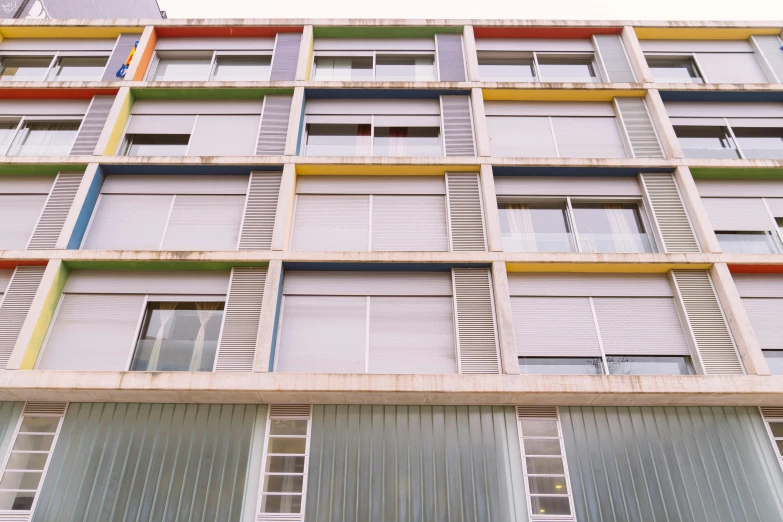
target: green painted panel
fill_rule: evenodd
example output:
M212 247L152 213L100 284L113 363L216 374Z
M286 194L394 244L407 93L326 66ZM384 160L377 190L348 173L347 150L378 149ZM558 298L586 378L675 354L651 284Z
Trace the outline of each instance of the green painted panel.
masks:
M313 33L315 38L417 38L434 37L435 34L442 33L463 33L463 26L443 27L408 27L386 26L360 27L336 27L314 27Z
M55 175L61 171L81 171L86 169L88 165L82 164L55 164L37 163L35 164L0 164L0 176L5 175Z
M279 95L292 94L294 89L269 89L247 88L224 88L133 88L132 93L134 100L143 99L190 99L213 100L238 100L261 99L266 95Z
M783 168L690 168L691 173L694 178L716 178L739 179L783 179Z
M70 269L90 269L101 270L106 269L115 270L119 269L126 270L177 270L202 271L229 270L233 267L243 266L248 267L267 267L269 262L245 262L231 261L227 262L221 261L200 261L187 259L187 253L183 251L183 258L178 260L133 261L121 260L101 260L97 261L87 260L66 261L65 266Z

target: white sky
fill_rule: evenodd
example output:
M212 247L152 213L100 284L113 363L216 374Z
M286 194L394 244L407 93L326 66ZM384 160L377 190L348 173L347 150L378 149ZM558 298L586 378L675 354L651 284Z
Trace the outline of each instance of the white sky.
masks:
M495 18L613 20L743 20L748 21L783 20L783 0L158 0L161 9L167 11L169 18L424 18Z

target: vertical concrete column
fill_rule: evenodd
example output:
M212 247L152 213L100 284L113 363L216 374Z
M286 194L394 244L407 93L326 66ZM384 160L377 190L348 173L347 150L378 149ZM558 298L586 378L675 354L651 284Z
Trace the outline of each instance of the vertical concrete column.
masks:
M488 129L483 96L483 92L481 88L473 88L471 91L471 98L473 114L474 128L478 156L487 157L491 155Z
M104 177L98 163L92 163L87 166L65 221L56 245L56 249L78 249L80 245L96 203Z
M282 279L282 260L270 260L264 287L264 293L256 347L256 353L254 365L254 372L269 372L270 364L276 342Z
M304 87L296 87L294 90L290 112L288 129L284 154L287 156L295 156L297 153L304 114Z
M743 305L738 291L734 283L727 265L723 263L715 263L709 271L714 286L730 328L746 373L750 375L770 375L770 371L754 332L749 318Z
M660 140L665 152L665 156L670 159L675 158L684 158L684 154L675 133L658 90L656 89L649 89L646 94L645 99L646 103Z
M501 261L496 261L491 264L494 299L500 355L504 374L520 374L516 347L509 287L505 263Z
M489 252L498 252L503 251L503 246L501 232L499 222L499 217L492 166L489 164L481 164L480 179L482 193L485 225L486 226L487 244Z
M67 278L68 270L61 259L52 259L48 263L25 320L23 324L6 367L7 370L28 370L33 369L36 363L55 312L64 286Z
M647 65L640 43L632 26L624 26L621 33L621 38L633 70L638 82L650 83L654 82L651 71Z
M306 25L303 29L302 37L300 43L300 47L296 73L295 78L296 81L308 81L310 74L310 69L312 61L313 37L313 25Z
M148 26L144 28L137 47L128 69L125 75L125 80L142 81L147 71L148 66L153 56L157 40L157 35L154 26Z
M711 253L721 253L721 248L713 229L705 208L701 200L697 187L688 167L680 166L675 169L674 174L675 180L680 191L681 196L695 233L701 247L702 252Z
M476 46L473 28L473 25L465 25L463 31L464 48L467 72L467 77L468 81L476 82L480 80Z
M276 211L276 215L272 238L271 249L274 251L281 251L286 250L289 243L290 227L293 215L293 210L295 198L296 178L295 164L284 164L283 169Z

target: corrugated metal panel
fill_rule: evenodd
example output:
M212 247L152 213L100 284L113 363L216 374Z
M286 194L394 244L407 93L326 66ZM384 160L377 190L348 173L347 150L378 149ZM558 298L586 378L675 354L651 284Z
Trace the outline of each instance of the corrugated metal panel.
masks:
M64 294L49 332L46 344L38 362L37 368L43 370L74 370L87 371L91 370L124 371L128 369L131 354L135 344L137 327L141 316L144 299L144 295L80 294Z
M271 67L270 81L278 81L295 80L300 47L301 33L277 33Z
M405 271L399 272L387 271L299 271L290 270L285 273L282 292L287 295L354 295L417 296L449 296L453 294L451 273L447 271L437 272L415 272Z
M30 194L26 195L20 194L0 194L0 250L25 249L34 230L42 210L48 198L46 195Z
M307 500L305 514L305 522L527 522L527 511L524 498L524 482L515 410L507 406L414 406L316 405L313 409Z
M699 245L684 206L676 183L672 174L640 174L641 181L650 203L657 226L664 243L664 250L669 253L677 253L700 252Z
M439 80L443 82L466 82L465 63L463 52L462 34L436 34L435 37L437 52L439 76Z
M354 296L285 296L282 313L282 323L277 358L276 372L350 373L365 373L366 329L367 313L366 309L367 297Z
M73 146L69 155L91 155L95 154L95 149L104 127L115 98L112 96L94 96L87 112L81 124Z
M494 308L489 270L485 269L470 269L456 268L451 271L453 275L459 360L461 373L466 374L474 373L487 374L500 373L501 369L498 350Z
M620 35L616 34L608 34L604 35L594 35L593 37L598 54L607 74L609 82L621 82L634 83L636 79L629 63Z
M775 224L761 199L753 198L701 198L714 229L718 231L758 231L771 230L775 229Z
M188 251L203 250L236 250L245 199L243 196L210 195L177 195L168 220L168 224L162 246L162 250Z
M310 195L301 195L297 197L292 236L291 250L330 251L367 251L369 244L370 196Z
M83 172L60 172L57 177L40 216L27 248L31 250L42 250L55 248L64 224L83 177Z
M390 374L433 374L458 373L454 332L454 317L451 298L445 297L371 297L370 302L369 327L369 373Z
M225 309L224 319L221 332L215 367L215 371L253 371L265 284L267 268L247 267L236 267L232 269L231 278Z
M116 522L147 521L240 522L244 501L251 444L256 426L264 427L258 416L265 418L266 406L252 405L138 404L71 403L66 415L33 518L35 522L75 520Z
M252 156L256 150L258 129L259 129L260 114L252 115L199 115L191 136L188 149L188 156Z
M101 79L103 81L119 81L120 79L115 74L126 61L131 50L140 38L141 34L120 34L111 55L108 60L104 73Z
M783 476L757 408L747 407L560 407L560 414L577 518L581 522L673 521L702 522L710 521L741 522L751 521L768 522L783 520Z
M288 95L267 95L264 99L264 106L261 119L261 125L256 150L256 155L283 155L285 147L292 101L292 96Z
M243 217L239 242L239 250L270 250L271 246L280 187L282 177L281 173L252 172Z
M769 82L753 53L697 53L696 57L699 66L708 83L765 83Z
M783 322L780 321L783 317L783 297L781 298L743 298L742 301L750 320L757 339L762 349L783 349Z
M487 123L492 157L557 157L550 121L548 117L515 116L487 116Z
M372 229L371 251L449 251L445 197L441 196L390 196L382 195L372 197Z
M654 297L672 297L673 293L670 283L663 274L608 274L586 273L511 273L508 276L510 295L515 296L574 296L637 297L641 296Z
M783 274L744 274L739 273L731 275L741 297L762 297L783 298Z
M446 177L448 210L449 214L451 238L451 251L486 251L486 240L480 186L478 174L472 173L456 174L447 172Z
M692 332L704 367L707 374L743 374L744 370L715 293L707 271L687 270L673 270L672 272Z
M628 155L622 140L616 119L605 117L553 117L552 122L559 155L562 158L626 158Z
M595 311L604 351L608 355L690 355L690 350L672 298L663 297L599 298L593 300Z
M103 194L100 199L94 214L82 249L131 250L159 250L172 202L172 195Z
M511 303L515 337L518 356L540 356L545 357L562 356L585 357L601 357L601 351L591 308L588 297L511 297Z
M761 51L768 64L777 77L778 82L783 82L783 53L780 49L783 43L777 35L754 35L750 37L756 44Z
M664 154L648 112L644 100L640 98L625 98L617 97L615 101L619 111L622 123L628 136L634 157L639 158L665 158Z
M445 146L445 156L476 156L474 139L470 100L469 96L455 95L441 95L443 126L443 138Z
M31 266L27 267L21 266L16 268L7 287L3 287L4 292L0 292L0 369L4 369L12 353L19 334L30 309L31 305L39 286L46 267Z

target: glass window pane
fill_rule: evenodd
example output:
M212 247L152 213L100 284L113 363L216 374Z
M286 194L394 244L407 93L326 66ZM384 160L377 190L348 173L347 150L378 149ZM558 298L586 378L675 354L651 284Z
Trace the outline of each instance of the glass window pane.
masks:
M648 357L634 356L607 356L607 363L610 374L629 375L692 375L695 373L690 362L690 358L685 356L652 356Z
M34 500L35 492L24 492L0 491L0 510L30 510Z
M270 435L307 435L308 420L295 420L291 419L287 420L279 419L270 419Z
M156 68L154 75L153 80L158 81L204 81L208 79L210 70L211 58L162 58Z
M749 159L783 159L783 128L734 128L732 129L744 156Z
M267 475L265 478L265 482L263 492L276 493L301 493L303 488L303 476L271 475Z
M575 203L573 206L575 223L582 252L623 253L648 252L653 251L649 238L645 232L642 220L637 206L633 204L593 204Z
M373 78L373 57L315 57L315 70L313 76L313 81L371 81Z
M553 358L531 357L519 357L520 372L523 374L541 374L564 375L572 374L593 375L599 375L604 373L603 364L600 358Z
M131 156L182 156L186 154L190 135L167 134L165 135L141 135L130 135L127 137L128 143L126 155Z
M550 475L548 474L562 475L565 473L562 458L526 457L527 469L527 473L530 475Z
M771 422L769 423L773 436L776 437L783 437L783 422Z
M42 473L40 472L20 472L6 471L0 480L0 489L11 489L34 490L38 488Z
M648 56L646 59L655 80L659 82L686 83L703 83L693 60L689 57L658 57Z
M528 482L529 484L530 494L543 494L547 495L552 494L567 494L568 492L567 482L565 477L529 477Z
M371 155L371 126L367 124L308 124L307 129L306 155L313 156L346 156Z
M780 455L783 455L783 440L776 440L776 444Z
M373 152L373 156L421 156L426 157L441 156L439 133L440 129L436 127L376 127Z
M591 57L580 58L556 57L551 57L539 56L538 61L540 72L540 80L546 82L593 82L598 81Z
M531 496L531 502L532 512L535 514L558 515L570 515L570 505L568 497L545 497Z
M434 56L401 55L397 56L391 55L378 55L376 58L376 79L380 81L431 81L435 80Z
M213 75L213 80L226 81L266 81L269 79L271 64L271 56L224 56L216 58L216 63Z
M525 453L525 455L561 455L560 444L559 439L537 439L523 438L523 442Z
M29 416L25 415L23 419L20 428L20 432L29 432L52 433L56 431L60 418L58 417L41 417Z
M271 456L267 458L267 463L265 468L265 472L274 473L303 473L304 471L305 456L289 456L285 457L281 456Z
M107 57L62 57L56 65L53 79L59 81L97 81L101 80L107 61Z
M501 229L504 245L504 250L515 252L570 252L575 250L573 239L567 218L565 203L539 203L521 204L499 204L499 213Z
M282 438L274 437L269 439L269 441L267 453L272 454L304 454L306 447L306 438Z
M519 421L523 437L559 437L557 421L553 420L541 420L523 419Z
M48 454L44 453L12 453L9 458L6 469L23 470L43 470L44 467L47 460Z
M18 435L14 444L13 449L15 451L50 451L54 436L52 435Z
M261 502L261 507L260 511L263 513L300 513L301 509L301 496L297 495L273 495L263 494Z
M77 133L80 124L76 122L61 122L57 123L49 122L30 122L22 130L13 149L12 154L22 156L63 156L69 154Z
M716 126L682 126L676 125L673 127L685 154L686 158L699 158L734 159L739 158L738 152L735 148L729 137L728 131L724 127Z
M776 375L783 375L783 350L763 350L763 353L768 364L771 374Z
M0 72L0 81L43 81L46 77L47 72L52 61L52 57L20 57L18 58L5 58L2 62L2 69Z
M783 252L783 248L777 235L771 232L761 231L758 232L748 231L737 232L733 231L716 231L716 235L723 250L726 253L765 254L773 254Z
M524 82L535 81L535 72L533 59L531 53L509 52L478 52L479 73L482 81L509 81Z

